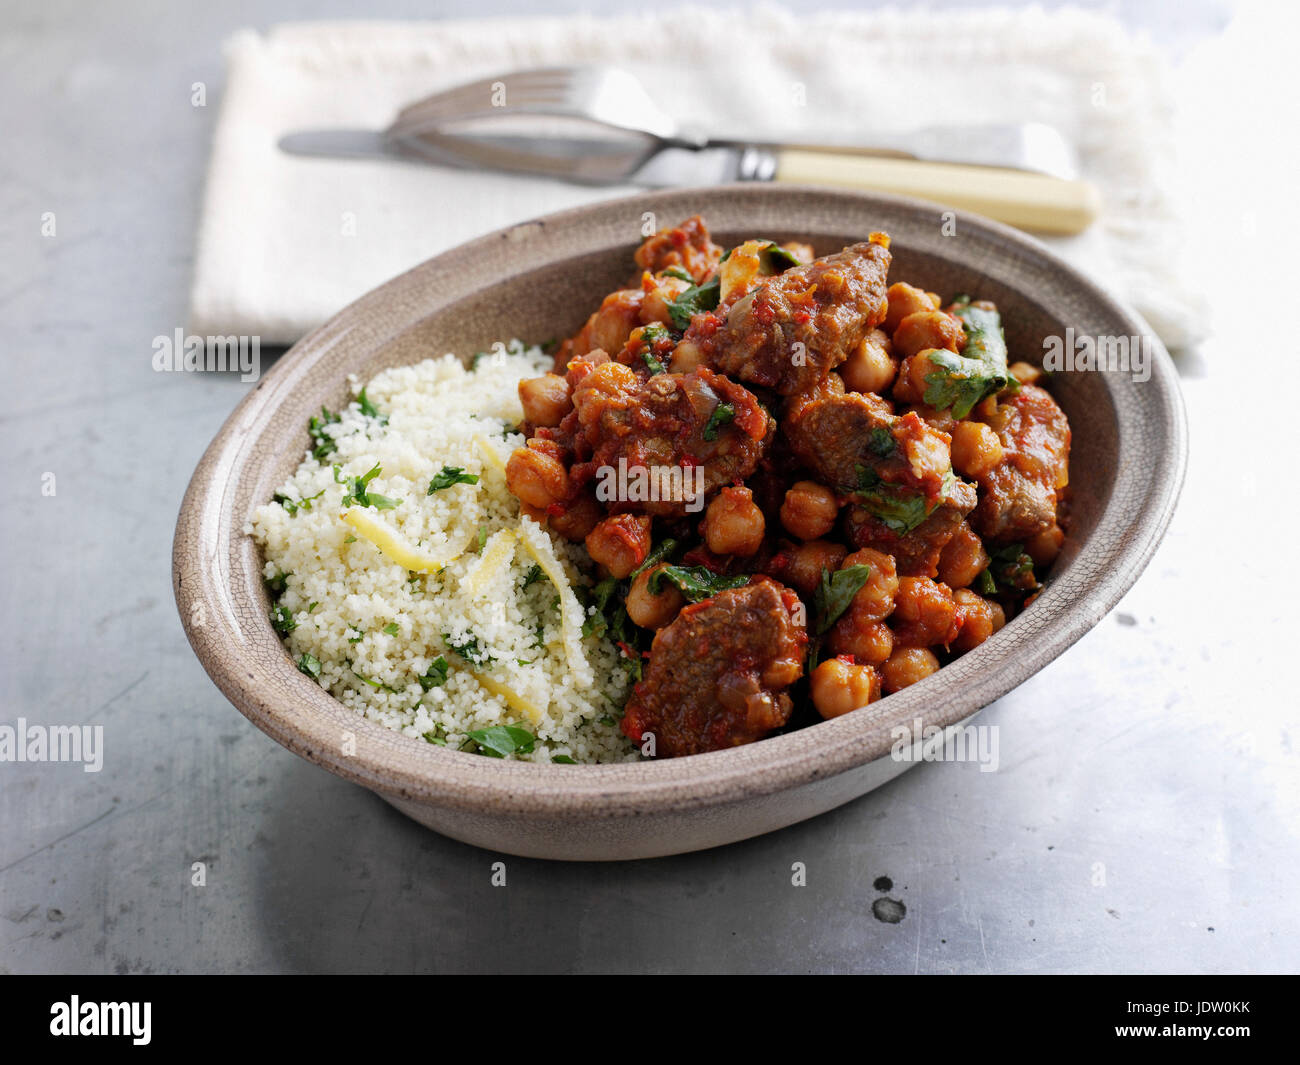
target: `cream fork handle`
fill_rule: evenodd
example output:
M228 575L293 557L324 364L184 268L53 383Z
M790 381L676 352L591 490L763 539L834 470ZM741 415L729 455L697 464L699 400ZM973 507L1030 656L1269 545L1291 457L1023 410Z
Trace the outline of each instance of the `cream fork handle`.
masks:
M981 214L1017 227L1049 234L1070 235L1080 233L1095 221L1101 209L1097 189L1086 181L1071 181L1023 171L995 167L973 166L800 149L783 149L777 152L776 182L829 185L912 196Z

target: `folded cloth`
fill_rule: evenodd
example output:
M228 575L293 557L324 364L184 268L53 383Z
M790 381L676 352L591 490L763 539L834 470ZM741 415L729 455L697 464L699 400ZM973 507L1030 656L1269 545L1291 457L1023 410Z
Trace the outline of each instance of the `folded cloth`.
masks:
M257 335L267 344L293 342L364 292L434 254L493 229L548 212L636 191L626 187L591 188L528 176L454 170L387 160L291 158L275 146L281 134L300 128L343 127L383 128L402 105L438 90L516 69L588 63L614 64L630 70L680 123L720 135L834 144L927 125L1039 121L1054 125L1079 148L1083 175L1098 185L1105 205L1101 222L1079 236L1046 242L1144 315L1171 348L1199 339L1202 300L1178 275L1181 228L1169 187L1174 167L1171 96L1163 59L1107 16L1070 9L796 14L769 7L742 14L690 8L610 18L581 16L419 23L310 23L281 25L264 35L244 30L226 42L227 82L211 155L191 299L190 330L198 334Z

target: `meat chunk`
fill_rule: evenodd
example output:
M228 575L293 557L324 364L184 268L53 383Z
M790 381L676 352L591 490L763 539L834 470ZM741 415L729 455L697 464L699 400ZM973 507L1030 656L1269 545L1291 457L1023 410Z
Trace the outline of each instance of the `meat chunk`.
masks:
M559 429L581 439L581 451L590 456L569 470L575 487L597 479L596 495L613 512L630 510L653 515L676 516L698 512L717 489L743 480L753 472L775 431L775 421L745 388L705 368L689 374L658 373L644 380L619 362L604 362L588 370L574 391L574 410ZM627 491L615 491L614 478L623 478Z
M700 215L695 215L674 228L661 231L646 240L635 252L635 262L640 269L655 275L671 267L677 267L686 271L696 283L704 281L715 269L721 257L721 248L712 242L707 228Z
M765 279L756 288L714 316L696 316L685 338L699 345L713 366L739 380L789 395L808 390L846 359L850 353L883 318L886 311L886 276L891 256L884 244L867 241Z
M1003 448L1003 460L978 478L981 499L972 517L972 526L991 543L1002 544L1027 540L1055 525L1059 494L1068 482L1068 466L1071 432L1065 415L1046 390L1026 384L1017 395L999 404L991 413L982 413L979 418L996 432Z
M859 491L865 480L877 480L919 491L932 500L938 497L951 470L950 436L926 424L914 411L897 417L886 400L874 394L836 392L835 388L825 388L790 403L782 424L793 453L817 475L818 481L845 495Z
M977 498L975 487L957 478L949 482L944 495L920 524L908 530L893 529L864 506L854 504L848 508L846 519L849 540L858 548L871 548L894 556L898 573L902 575L934 578L937 574L940 557L944 549L961 528L963 520L976 506Z
M624 734L640 745L646 732L654 735L656 755L670 757L720 750L758 740L788 722L793 702L785 690L802 676L807 635L798 618L799 600L797 594L767 577L757 577L744 587L724 591L711 598L684 608L673 622L660 630L653 641L645 679L635 686L621 725Z

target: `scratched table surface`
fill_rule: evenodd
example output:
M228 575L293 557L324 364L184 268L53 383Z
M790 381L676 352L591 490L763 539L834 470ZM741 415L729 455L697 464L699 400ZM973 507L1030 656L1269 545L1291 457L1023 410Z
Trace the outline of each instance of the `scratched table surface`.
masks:
M215 110L190 107L191 82L221 87L220 40L237 27L346 11L340 4L277 3L72 5L0 5L4 147L0 160L0 305L7 398L0 420L4 456L2 724L97 724L105 731L101 772L69 764L0 763L0 972L504 971L1228 972L1295 971L1300 963L1300 910L1295 905L1300 802L1294 685L1283 682L1296 609L1271 562L1295 494L1264 479L1279 460L1291 401L1236 415L1239 390L1271 380L1248 362L1277 348L1267 309L1295 303L1284 247L1294 245L1294 212L1265 209L1289 201L1294 154L1251 166L1253 137L1296 125L1295 104L1270 88L1266 71L1290 68L1281 37L1260 37L1261 61L1217 80L1255 96L1212 127L1218 138L1187 138L1197 182L1189 203L1207 284L1217 290L1248 262L1246 290L1216 301L1216 337L1179 359L1193 435L1189 481L1166 541L1132 592L1090 635L978 719L999 729L999 765L923 764L876 792L811 822L715 851L629 864L575 865L506 858L506 886L491 885L492 854L438 836L405 819L374 796L293 756L244 721L209 682L181 633L170 590L170 543L178 502L203 448L247 388L232 376L153 373L151 339L183 325L195 226ZM1210 3L1131 15L1178 56L1221 30L1227 8ZM420 16L423 4L377 3L369 15ZM452 15L482 9L468 1L438 9ZM41 236L44 213L56 215L56 236ZM192 863L205 863L206 883L192 884Z

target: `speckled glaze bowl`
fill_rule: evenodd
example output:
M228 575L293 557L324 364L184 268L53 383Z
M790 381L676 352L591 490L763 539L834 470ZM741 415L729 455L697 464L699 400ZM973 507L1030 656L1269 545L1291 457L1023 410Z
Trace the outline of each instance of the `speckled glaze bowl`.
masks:
M346 379L448 351L471 353L507 337L538 341L574 332L604 294L625 281L647 211L664 227L699 211L723 246L754 236L807 241L822 255L881 229L893 237L893 276L947 295L962 292L997 301L1013 358L1037 362L1048 335L1145 336L1150 328L1084 278L1016 230L959 214L954 235L943 235L939 207L915 201L816 189L749 185L651 194L572 210L502 230L434 258L368 294L293 347L241 402L206 451L182 504L174 544L174 592L187 635L210 676L245 717L293 752L377 793L407 815L446 835L503 853L568 860L627 860L712 847L785 827L849 802L914 764L890 758L892 726L914 722L945 727L962 721L1042 668L1096 624L1134 582L1154 552L1173 511L1185 471L1186 427L1175 372L1164 348L1154 341L1150 380L1136 383L1129 374L1077 371L1054 374L1051 388L1072 422L1072 533L1045 589L1030 607L987 642L923 682L843 717L732 750L665 761L607 766L565 766L496 760L418 742L358 717L298 670L270 626L258 550L242 529L253 507L269 499L307 450L306 421L324 404L336 409L348 396Z

